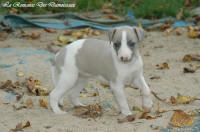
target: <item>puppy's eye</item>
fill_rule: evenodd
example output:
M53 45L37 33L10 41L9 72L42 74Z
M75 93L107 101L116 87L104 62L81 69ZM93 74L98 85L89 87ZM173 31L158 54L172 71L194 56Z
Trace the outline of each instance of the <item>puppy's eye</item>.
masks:
M117 49L118 48L121 46L121 43L114 43L114 45Z
M130 47L134 47L135 43L136 42L128 42L128 44Z

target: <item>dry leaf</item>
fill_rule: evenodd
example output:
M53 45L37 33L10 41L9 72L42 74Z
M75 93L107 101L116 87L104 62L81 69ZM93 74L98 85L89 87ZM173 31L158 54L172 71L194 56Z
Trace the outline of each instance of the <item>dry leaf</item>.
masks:
M100 32L96 30L95 29L92 33L92 35L98 36L99 34L100 36Z
M163 23L159 23L155 24L144 29L147 31L159 29L160 26L161 28L162 24Z
M17 72L17 76L19 77L23 77L25 75L22 71L18 71L20 72Z
M151 77L149 78L153 80L154 79L160 79L160 76L159 76L156 75Z
M48 100L46 99L41 99L39 100L40 106L47 108L48 106L47 107L48 103Z
M48 28L44 28L45 31L51 33L53 33L58 32L54 29Z
M12 81L10 80L5 81L7 82L1 82L0 87L0 89L4 89L12 85Z
M165 30L164 33L165 35L169 35L177 28L169 28Z
M73 32L72 35L73 37L80 38L83 34L83 32Z
M0 34L0 41L4 41L8 36L8 33L5 31L1 31Z
M74 114L76 116L84 118L93 118L94 119L102 115L102 109L100 105L98 104L91 104L93 105L89 105L85 107L81 106L75 107L76 109L74 110L76 110Z
M10 130L14 131L12 132L22 131L23 128L22 123L18 123L16 126L16 128Z
M35 89L31 91L38 96L45 96L49 95L50 91L48 90L49 89L39 85L35 85Z
M12 132L23 131L24 128L29 127L31 126L29 121L28 120L24 126L23 127L22 123L18 123L16 126L16 128L10 130L14 131Z
M184 73L194 73L195 71L195 69L184 67L183 70Z
M170 96L172 97L170 99L172 104L175 104L176 102L176 100L174 96Z
M33 102L31 98L28 98L25 103L24 106L24 107L29 109L33 107Z
M27 121L25 125L24 124L23 128L30 127L31 125L29 121Z
M197 33L193 30L189 30L188 35L189 38L197 38Z
M109 88L110 86L110 85L105 83L101 83L99 84L105 88Z
M36 32L33 32L32 34L27 37L32 40L39 39L40 37L40 33Z
M168 63L164 62L160 64L158 64L155 66L159 69L169 69Z
M74 39L65 37L66 36L58 36L57 39L57 41L61 43L61 47L62 46L66 44L70 43L74 41Z
M184 62L195 61L200 61L200 54L188 54L184 56L183 60Z
M135 120L136 116L136 114L131 114L133 115L129 115L122 119L117 119L118 123L131 122Z
M179 104L188 104L196 100L199 100L196 98L188 96L184 96L178 93L177 95L176 102Z
M183 14L183 8L181 8L180 7L179 12L176 16L176 19L179 20L182 18Z
M143 112L143 110L138 107L134 106L132 108L133 111Z
M172 126L179 127L190 126L194 123L194 119L189 115L185 113L181 110L175 110L175 111L171 119L170 123Z
M68 36L69 36L73 33L72 32L71 30L66 30L68 31L65 31L63 35Z
M161 25L161 30L164 31L169 28L170 28L170 26L175 22L171 21L170 21L166 22L166 23Z
M114 20L118 20L119 18L119 17L113 14L108 15L109 18Z

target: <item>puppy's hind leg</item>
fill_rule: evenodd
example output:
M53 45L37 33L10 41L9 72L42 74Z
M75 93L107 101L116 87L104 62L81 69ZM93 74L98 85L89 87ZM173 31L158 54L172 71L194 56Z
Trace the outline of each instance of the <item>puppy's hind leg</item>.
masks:
M71 100L73 105L78 106L86 106L86 105L81 103L79 100L79 96L81 91L85 86L87 84L88 78L80 74L79 75L78 80L77 81L73 88L71 89L70 90L68 94Z
M52 110L53 108L54 113L58 114L62 114L67 113L63 111L58 107L58 103L60 99L61 97L62 99L62 96L74 86L77 80L78 75L78 71L74 69L75 70L71 69L67 69L69 70L62 71L61 76L60 74L59 79L55 88L51 93L50 96L50 103Z

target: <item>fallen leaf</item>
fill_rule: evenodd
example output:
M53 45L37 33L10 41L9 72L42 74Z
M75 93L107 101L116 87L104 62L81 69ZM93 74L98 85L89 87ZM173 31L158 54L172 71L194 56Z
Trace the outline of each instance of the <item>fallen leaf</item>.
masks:
M188 35L189 38L197 38L198 35L197 34L194 30L189 30Z
M30 127L31 125L29 121L27 121L25 125L24 124L23 128Z
M164 33L165 35L169 35L177 28L169 28L165 30Z
M20 131L23 131L24 128L32 126L31 125L29 121L28 120L24 126L23 127L22 123L18 123L16 126L16 128L12 129L10 130L14 132Z
M102 109L100 105L98 104L91 104L93 105L89 105L85 107L81 106L75 107L76 109L74 110L76 110L74 114L76 116L84 118L93 118L94 119L102 115Z
M72 32L71 30L66 30L68 31L65 31L63 35L68 36L69 36L73 33Z
M40 37L40 33L36 32L32 32L32 34L27 37L32 40L39 39Z
M48 28L44 28L45 31L51 33L53 33L58 32L54 29Z
M190 126L194 123L194 119L189 115L185 113L181 110L175 110L175 111L171 119L170 123L172 126L179 127Z
M197 98L188 96L184 96L179 93L177 95L176 102L179 104L188 104L196 100L200 100Z
M0 89L4 89L12 85L12 81L10 80L5 81L7 82L1 82L0 87Z
M21 71L20 71L15 74L19 77L23 77L25 74Z
M176 19L179 20L182 18L183 14L183 8L180 8L178 14L176 15Z
M156 79L160 79L160 76L155 75L155 76L150 77L151 80Z
M96 36L100 35L100 32L96 30L95 29L92 33L92 35Z
M183 70L184 73L194 73L195 71L195 69L184 67Z
M46 99L41 99L39 100L40 106L47 108L48 108L47 104L48 106L48 100Z
M156 24L155 24L144 29L147 31L155 30L160 29L158 28L162 26L162 23L158 23Z
M73 32L72 35L73 37L80 38L83 34L83 32Z
M109 18L114 20L118 20L119 18L119 17L113 14L108 15Z
M74 41L74 39L65 37L66 36L58 36L57 39L58 43L59 41L60 43L61 44L57 43L62 46L72 42Z
M131 114L133 115L129 115L124 118L120 119L117 119L118 123L131 122L135 120L136 116L136 114Z
M32 92L37 95L40 96L45 96L49 95L50 92L49 89L39 85L35 85L35 88Z
M164 31L169 28L170 28L170 26L175 22L171 21L170 21L166 22L166 23L161 25L161 30Z
M170 96L172 97L170 99L172 104L175 104L176 102L176 100L174 96Z
M188 54L184 56L183 60L184 62L195 61L200 61L200 54Z
M133 111L143 112L143 110L138 107L134 106L132 108Z
M164 62L160 64L158 64L155 66L159 69L169 69L168 63Z
M151 125L149 126L153 129L151 130L158 130L160 127L159 126Z
M10 130L14 131L12 132L22 131L23 127L22 123L18 123L16 126L16 128Z
M33 107L33 102L31 98L28 98L25 103L24 106L25 108L29 109Z
M111 87L109 86L111 85L104 83L100 83L100 85L104 87L105 88Z

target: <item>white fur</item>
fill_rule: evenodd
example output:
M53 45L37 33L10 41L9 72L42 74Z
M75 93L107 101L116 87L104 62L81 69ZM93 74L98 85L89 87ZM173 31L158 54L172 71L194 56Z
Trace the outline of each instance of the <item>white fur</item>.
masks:
M122 35L121 46L118 52L119 61L122 57L125 59L129 60L131 58L132 52L127 45L127 35L126 31L122 31Z
M83 40L79 40L74 42L67 47L67 53L65 58L64 67L62 67L62 72L59 76L59 79L56 79L53 73L53 78L55 86L55 89L51 92L50 97L50 103L51 107L56 114L62 114L67 112L63 112L58 106L58 103L62 104L63 102L63 96L65 92L69 93L71 100L74 105L84 105L79 101L78 97L80 92L86 83L88 78L86 74L80 74L78 69L75 63L75 56L80 48L81 48L85 40L84 38ZM134 83L136 87L142 88L141 89L143 96L143 106L146 110L150 110L152 106L152 102L150 90L144 79L143 74L143 64L142 59L139 53L139 51L136 51L135 55L130 63L122 63L119 59L113 47L113 44L111 44L111 49L112 55L117 72L117 78L116 82L110 82L110 85L113 92L115 96L116 100L119 105L120 109L123 114L128 115L132 114L129 108L124 92L124 86L126 83ZM132 51L127 47L126 33L127 32L123 31L122 42L121 40L122 46L119 52L119 56L130 57ZM130 82L130 80L135 80L132 82ZM52 72L56 72L53 69Z

